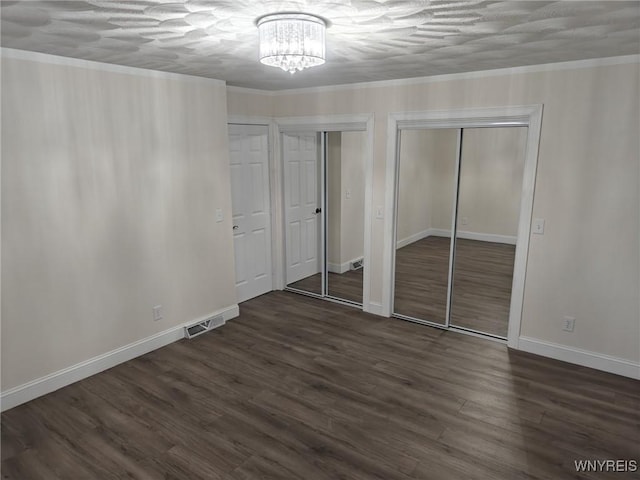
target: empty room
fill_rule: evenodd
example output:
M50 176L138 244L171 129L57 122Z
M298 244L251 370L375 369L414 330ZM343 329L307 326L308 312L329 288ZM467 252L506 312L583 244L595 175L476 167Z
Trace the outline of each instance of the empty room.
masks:
M1 283L1 478L21 480L146 479L303 480L632 479L640 470L640 1L266 0L4 1L0 1L1 35Z

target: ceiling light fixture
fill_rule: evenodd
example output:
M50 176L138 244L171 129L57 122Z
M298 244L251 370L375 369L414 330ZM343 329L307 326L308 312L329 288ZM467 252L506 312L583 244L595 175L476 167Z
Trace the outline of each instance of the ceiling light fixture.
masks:
M303 69L324 64L325 60L325 32L327 25L326 21L319 17L312 15L300 13L279 13L262 16L256 22L260 38L260 62L266 65L278 67L292 74Z

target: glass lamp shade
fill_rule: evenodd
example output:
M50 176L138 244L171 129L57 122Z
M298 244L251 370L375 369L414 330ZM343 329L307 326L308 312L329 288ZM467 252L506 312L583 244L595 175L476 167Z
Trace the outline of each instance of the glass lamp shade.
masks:
M266 65L278 67L292 74L303 69L324 64L325 60L325 36L326 24L324 20L312 15L296 13L283 13L264 16L257 21L260 39L260 62Z

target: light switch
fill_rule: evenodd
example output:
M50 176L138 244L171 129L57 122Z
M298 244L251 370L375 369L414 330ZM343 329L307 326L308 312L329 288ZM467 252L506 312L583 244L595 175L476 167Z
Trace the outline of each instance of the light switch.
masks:
M541 218L535 218L533 222L533 226L532 231L535 234L540 234L540 235L544 234L545 222L545 220Z
M223 214L222 210L218 208L217 210L216 208L216 222L218 223L223 221Z
M378 206L376 209L376 218L378 219L382 219L383 217L383 208L382 206Z

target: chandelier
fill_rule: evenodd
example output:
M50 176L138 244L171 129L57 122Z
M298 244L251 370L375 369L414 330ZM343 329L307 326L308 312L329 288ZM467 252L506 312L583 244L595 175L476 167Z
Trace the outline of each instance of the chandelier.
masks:
M325 32L327 24L323 19L313 15L298 13L279 13L262 16L256 22L259 31L260 43L260 62L266 65L278 67L292 74L303 69L324 64L325 60Z

